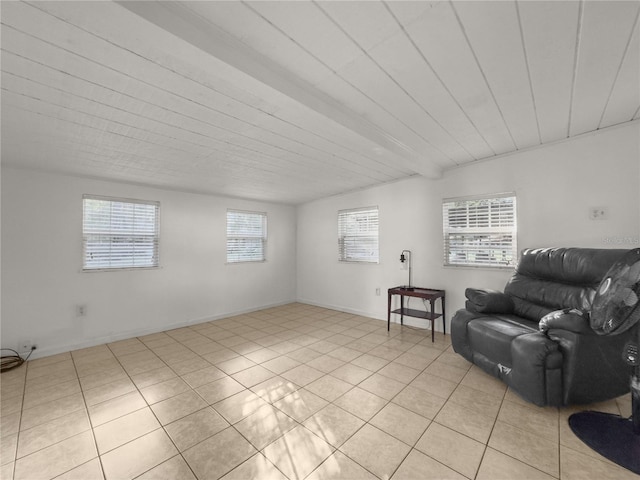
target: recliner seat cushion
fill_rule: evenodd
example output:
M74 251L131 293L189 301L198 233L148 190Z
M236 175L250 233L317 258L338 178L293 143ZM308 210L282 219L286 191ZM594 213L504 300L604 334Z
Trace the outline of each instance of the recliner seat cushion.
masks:
M531 326L522 321L518 322L510 319L506 316L497 317L487 317L469 322L467 326L467 332L469 344L472 350L492 359L496 363L510 368L512 366L511 351L511 344L514 339L521 335L537 331L537 325Z

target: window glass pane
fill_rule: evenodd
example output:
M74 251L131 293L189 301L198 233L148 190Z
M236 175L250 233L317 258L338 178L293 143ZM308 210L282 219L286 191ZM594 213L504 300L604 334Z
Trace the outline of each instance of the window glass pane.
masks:
M369 207L367 208L338 211L338 235L339 257L339 261L377 263L379 259L378 226L378 207Z
M444 265L506 267L514 265L517 258L516 231L516 200L515 195L509 194L492 197L480 198L452 199L443 201Z
M258 212L249 212L229 210L227 213L227 262L229 263L266 261L266 251L267 231L266 214Z
M143 202L104 198L85 195L83 199L83 270L157 267L159 263L158 258L159 233L158 222L160 205L156 202Z

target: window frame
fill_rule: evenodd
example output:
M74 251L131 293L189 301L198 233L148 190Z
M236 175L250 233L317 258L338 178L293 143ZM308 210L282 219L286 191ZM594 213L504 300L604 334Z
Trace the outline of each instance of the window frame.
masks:
M82 248L81 271L85 273L156 269L160 268L160 202L156 201L88 194L82 194ZM135 238L152 239L152 247L151 263L147 263L136 265L136 257L134 253L129 257L130 263L122 265L111 265L114 261L110 251L108 263L108 267L105 262L101 266L90 267L87 261L88 255L88 238L91 233L87 224L87 207L86 202L91 200L106 202L112 204L141 205L153 207L153 224L152 233L134 229L130 232L119 232L114 229L114 218L110 211L109 225L104 225L106 233L94 233L94 235L102 235L111 238L110 246L114 244L113 239L120 237L130 238L134 245L131 247L135 249ZM135 223L135 211L132 219Z
M448 198L442 199L443 249L443 266L448 267L482 268L497 269L512 269L516 264L518 255L517 244L517 197L515 192L500 193L474 196ZM458 211L458 218L454 222L465 223L465 226L452 226L451 215L453 204L458 204L457 208L467 210L464 214ZM459 248L452 249L451 241L453 235L457 235L463 244ZM465 259L472 257L472 261L451 261L455 251ZM477 202L488 202L486 209L478 209ZM504 199L510 200L511 206L504 208ZM471 244L469 240L480 243L485 242L485 246ZM478 254L482 255L486 260L476 261ZM475 213L469 209L476 207ZM483 222L488 222L483 225L477 225Z
M226 265L233 265L251 263L263 263L267 261L268 231L268 220L267 212L254 211L234 209L227 209L226 216L226 245L225 249L226 253ZM259 216L261 220L261 233L260 237L251 235L239 236L230 237L229 230L230 229L229 218L229 214L252 215ZM230 238L241 239L253 239L260 238L262 255L260 259L246 258L230 259Z
M338 210L338 260L340 263L361 264L380 264L379 235L379 206L373 206ZM346 229L349 227L345 222L352 219L355 220L358 214L371 213L375 211L375 235L369 235L357 234L347 235ZM372 259L368 259L359 251L364 251L368 246L359 239L374 238L375 255L370 255ZM344 240L351 239L355 244L350 248Z

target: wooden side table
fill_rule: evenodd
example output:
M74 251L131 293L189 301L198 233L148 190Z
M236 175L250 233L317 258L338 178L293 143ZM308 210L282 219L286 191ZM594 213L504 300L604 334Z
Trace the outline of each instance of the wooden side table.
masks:
M443 332L446 336L445 307L445 291L443 290L414 287L400 286L388 289L388 330L389 332L391 313L400 314L400 320L403 325L403 316L407 316L429 320L431 322L432 338L432 342L434 341L435 323L435 319L443 317ZM407 308L404 307L404 296L421 298L430 302L430 311L425 311ZM391 311L393 295L400 295L400 308ZM435 312L435 301L439 298L441 302L441 313Z

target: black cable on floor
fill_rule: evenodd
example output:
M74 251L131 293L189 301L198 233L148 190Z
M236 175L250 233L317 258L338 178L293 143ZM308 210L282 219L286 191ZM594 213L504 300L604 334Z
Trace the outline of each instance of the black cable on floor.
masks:
M20 366L26 361L28 360L35 348L30 351L26 358L23 359L18 352L12 349L2 348L0 351L9 351L14 353L14 355L2 355L0 358L0 373L11 370Z

